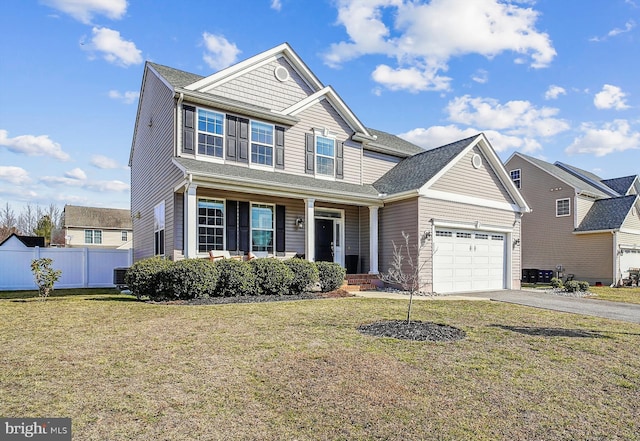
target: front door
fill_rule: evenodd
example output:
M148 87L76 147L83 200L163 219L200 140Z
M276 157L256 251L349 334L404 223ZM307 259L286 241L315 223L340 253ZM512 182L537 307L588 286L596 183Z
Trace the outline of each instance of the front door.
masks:
M334 221L330 219L315 219L315 261L321 261L334 262Z

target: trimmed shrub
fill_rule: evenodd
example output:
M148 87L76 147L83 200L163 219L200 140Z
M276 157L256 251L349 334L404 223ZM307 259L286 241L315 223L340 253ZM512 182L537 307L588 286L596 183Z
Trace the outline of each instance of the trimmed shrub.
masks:
M579 283L578 281L570 280L572 281L567 281L564 285L564 287L565 291L570 292L575 292L579 290Z
M163 295L165 299L175 299L186 300L198 298L207 298L214 294L217 280L217 269L214 264L205 259L184 259L177 262L161 271L158 276L160 279L163 291Z
M163 289L161 280L158 276L160 272L173 264L173 262L159 257L154 257L143 259L136 262L129 268L125 274L125 282L131 291L139 299L146 295L151 299L155 300L159 297L163 297Z
M249 265L252 269L255 277L256 294L261 295L280 295L287 294L291 283L293 279L293 273L289 267L284 264L281 260L273 258L260 258L249 261Z
M298 258L293 258L284 261L285 265L293 271L293 278L290 285L289 292L292 295L298 295L310 291L313 285L319 281L319 274L317 266L312 262Z
M555 277L550 279L550 285L554 288L562 288L563 284L562 280L559 278Z
M214 296L225 297L254 295L256 290L255 285L255 277L251 267L247 262L230 259L221 259L214 262L217 272L218 277L216 287L214 291Z
M334 262L316 262L316 264L319 274L320 287L322 292L328 292L339 288L343 284L346 273L346 269Z
M590 284L586 281L578 281L579 289L580 291L587 292L589 289Z

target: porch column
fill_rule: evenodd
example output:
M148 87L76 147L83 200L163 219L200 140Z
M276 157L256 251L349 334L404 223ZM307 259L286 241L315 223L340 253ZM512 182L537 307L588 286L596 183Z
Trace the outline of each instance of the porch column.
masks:
M305 204L305 248L306 260L313 262L315 259L315 211L314 209L315 199L310 198L304 200Z
M193 258L197 257L197 202L196 193L197 185L190 183L184 193L184 217L183 221L184 241L184 258Z
M378 274L378 235L379 237L378 228L378 217L379 207L375 206L369 206L369 230L370 238L369 236L370 261L370 265L369 274Z

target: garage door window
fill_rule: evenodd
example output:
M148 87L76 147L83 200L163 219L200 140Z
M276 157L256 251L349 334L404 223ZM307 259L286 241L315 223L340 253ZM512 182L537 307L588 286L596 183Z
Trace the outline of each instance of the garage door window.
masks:
M489 237L488 234L485 234L477 233L475 236L476 239L484 240L488 240Z
M456 238L471 238L471 233L457 232L456 234Z
M436 236L439 237L452 237L452 232L450 231L437 230L436 232Z

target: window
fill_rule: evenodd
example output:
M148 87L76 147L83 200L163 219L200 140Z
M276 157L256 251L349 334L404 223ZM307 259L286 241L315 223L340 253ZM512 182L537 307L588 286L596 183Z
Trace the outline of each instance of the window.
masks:
M324 136L316 136L316 174L334 177L335 151L335 140Z
M204 199L198 199L198 252L207 252L211 250L224 250L224 201L220 200Z
M164 201L154 207L154 254L163 256L165 254L164 245L165 221L165 206Z
M484 240L488 240L489 236L488 234L480 233L476 233L475 236L476 239Z
M85 243L88 244L102 244L102 231L100 230L85 230Z
M273 125L263 123L254 121L251 121L251 163L272 166L273 162L274 127Z
M461 232L456 232L456 238L471 238L471 233Z
M436 230L436 236L439 237L452 237L452 232L450 231Z
M502 235L491 235L491 240L504 241L504 236Z
M128 232L126 231L122 231L121 234L121 241L125 242L128 241Z
M265 204L251 204L251 250L257 252L264 252L273 253L274 226L274 206Z
M556 215L557 217L566 216L570 215L570 200L571 199L568 198L564 199L560 199L556 200Z
M223 158L223 153L224 115L214 112L202 109L198 109L198 154L214 157Z
M509 172L512 180L517 188L520 189L521 187L521 171L520 169L516 169Z

